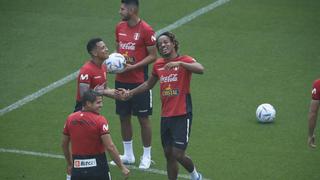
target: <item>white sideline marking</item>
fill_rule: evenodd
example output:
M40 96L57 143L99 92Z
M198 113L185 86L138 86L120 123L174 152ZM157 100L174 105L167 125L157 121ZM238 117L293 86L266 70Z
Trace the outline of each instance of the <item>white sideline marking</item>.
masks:
M27 103L32 101L45 94L67 83L71 81L76 78L78 73L79 73L79 70L57 81L52 83L46 87L41 89L34 93L29 95L6 107L0 110L0 116L1 116L9 112L22 106Z
M14 149L10 149L0 148L0 153L11 153L25 155L29 155L34 156L51 158L58 159L64 159L64 157L63 155L44 153L40 152L28 151ZM130 169L136 170L140 171L147 172L154 174L165 175L166 177L167 173L166 171L152 168L150 168L146 170L142 170L135 166L131 165L125 165ZM186 179L190 179L190 176L185 174L181 174L177 176L180 178ZM203 180L209 180L211 179L207 179L203 178Z
M0 116L1 116L11 111L20 107L29 102L34 100L43 95L53 90L54 89L59 87L67 83L76 78L79 71L77 71L73 73L51 84L44 88L43 88L36 92L27 96L24 98L0 110ZM191 21L197 17L210 11L232 0L218 0L202 8L197 10L190 14L165 27L161 29L156 32L158 35L166 31L170 31L179 27Z

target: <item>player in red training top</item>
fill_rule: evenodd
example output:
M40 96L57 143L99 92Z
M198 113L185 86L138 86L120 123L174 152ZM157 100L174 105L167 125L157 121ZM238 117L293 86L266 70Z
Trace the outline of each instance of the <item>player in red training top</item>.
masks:
M106 88L106 96L116 98L115 94L116 90L107 88L107 79L106 66L103 65L103 63L108 57L109 56L107 47L101 38L92 38L87 44L87 50L89 54L90 54L92 59L87 62L81 67L77 80L77 90L76 103L74 112L78 111L82 109L81 98L84 92L85 92L90 89L93 89L98 87L101 88L101 87Z
M202 179L202 175L196 171L196 169L191 159L185 153L189 141L192 119L192 108L190 90L190 82L192 73L202 74L204 70L203 66L193 58L185 55L181 56L178 53L179 44L175 37L175 35L170 32L163 32L157 39L157 47L159 52L163 58L158 59L153 66L152 76L144 83L138 87L125 93L129 98L144 91L151 89L159 79L160 85L160 93L162 105L161 120L161 140L167 162L167 166L168 178L171 180L176 180L178 173L178 163L180 163L190 174L192 180L198 180Z
M126 57L127 65L123 73L117 74L115 84L115 88L133 89L141 84L148 79L148 64L153 63L156 59L155 34L152 28L144 21L139 18L138 14L139 4L139 0L121 0L121 4L119 12L122 20L116 27L115 33L116 41L117 51ZM137 116L141 129L141 137L143 146L143 154L139 166L140 169L149 169L151 162L151 126L149 117L152 113L152 96L151 91L147 91L134 97L130 100L125 102L123 101L116 100L116 112L120 118L123 143L124 149L124 153L121 157L122 161L127 164L133 164L135 161L135 157L133 152L132 141L133 134L131 120L131 115Z
M309 121L309 126L308 141L308 145L313 148L317 147L316 146L315 141L315 133L314 133L316 125L317 118L318 114L320 98L320 78L313 83L312 94L312 99L310 104L309 115L308 117Z
M69 115L65 123L63 133L62 148L67 164L67 173L71 175L71 180L107 180L111 179L108 164L105 153L106 149L126 177L129 175L129 171L122 163L116 147L113 143L109 130L109 125L107 120L101 115L99 113L102 107L102 96L93 90L89 90L84 93L82 98L83 110L75 112ZM71 146L72 158L70 154L70 142Z

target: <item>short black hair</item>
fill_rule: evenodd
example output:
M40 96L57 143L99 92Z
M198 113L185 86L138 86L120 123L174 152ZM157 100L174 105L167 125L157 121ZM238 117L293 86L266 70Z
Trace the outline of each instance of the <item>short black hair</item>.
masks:
M102 94L91 89L87 90L89 91L84 92L83 96L81 100L82 105L85 106L87 102L94 103L92 102L96 101L97 97L102 96Z
M92 54L92 50L96 48L96 44L101 41L103 41L102 38L93 38L89 40L87 44L87 51L91 56Z
M176 38L176 36L171 32L167 31L162 33L157 37L156 44L156 46L159 52L159 48L158 41L161 36L167 36L170 40L171 42L175 44L175 51L178 52L179 46L179 42Z
M134 5L138 7L139 7L139 0L121 0L121 3L128 5Z

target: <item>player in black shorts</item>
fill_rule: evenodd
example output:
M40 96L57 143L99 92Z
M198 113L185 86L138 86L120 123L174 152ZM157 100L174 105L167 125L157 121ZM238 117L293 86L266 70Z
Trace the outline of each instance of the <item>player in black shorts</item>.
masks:
M147 116L152 115L152 102L151 91L145 91L145 92L138 95L134 97L127 101L116 100L116 113L120 115L121 116L125 116L129 114L131 114L135 116L143 117ZM116 89L120 88L127 89L133 89L139 86L141 84L137 83L131 83L133 84L127 83L123 83L116 81L115 84Z
M191 76L193 73L202 74L204 70L203 66L190 56L186 55L179 55L178 52L179 43L171 32L165 32L158 36L156 45L162 58L157 59L153 66L153 70L149 79L141 85L134 89L126 92L125 93L128 98L132 97L152 88L153 88L158 81L160 82L160 95L162 104L161 119L161 136L162 144L167 163L168 180L176 180L178 176L179 168L178 164L181 164L190 174L191 180L203 180L201 173L198 173L192 160L185 152L189 141L192 119L192 107L190 89Z
M186 150L191 132L192 118L192 113L188 113L187 115L178 116L174 117L161 117L161 136L162 146L164 147L173 146L179 149Z

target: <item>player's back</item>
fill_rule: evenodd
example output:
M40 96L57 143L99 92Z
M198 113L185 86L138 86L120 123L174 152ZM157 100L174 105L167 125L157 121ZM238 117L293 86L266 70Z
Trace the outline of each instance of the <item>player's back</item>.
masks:
M72 145L72 154L77 155L90 155L103 153L105 151L101 140L101 133L99 130L99 126L104 123L100 121L105 119L101 115L91 112L79 111L72 114L68 117L68 122L67 122L69 133L71 139Z

